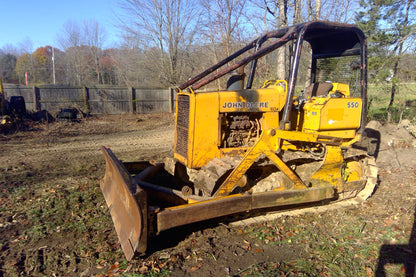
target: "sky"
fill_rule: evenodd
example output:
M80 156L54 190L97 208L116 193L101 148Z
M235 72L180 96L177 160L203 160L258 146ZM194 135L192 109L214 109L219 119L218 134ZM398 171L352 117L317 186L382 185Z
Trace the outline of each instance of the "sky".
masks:
M59 47L58 39L57 39L59 32L63 30L65 24L69 21L76 22L81 24L85 21L94 20L102 26L107 34L106 42L107 48L118 41L115 15L118 5L116 0L18 0L0 0L0 49L9 44L19 49L23 45L27 45L26 41L32 41L32 49L27 49L33 51L40 47L46 46Z

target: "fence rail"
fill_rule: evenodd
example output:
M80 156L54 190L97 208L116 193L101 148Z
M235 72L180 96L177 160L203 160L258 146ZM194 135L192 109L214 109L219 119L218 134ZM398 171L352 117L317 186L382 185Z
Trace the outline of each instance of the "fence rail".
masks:
M173 112L174 108L176 95L174 89L148 89L129 87L103 86L89 87L79 87L59 85L49 85L34 87L12 84L3 84L4 94L7 101L13 96L23 96L25 100L26 109L33 112L45 110L52 114L59 112L61 108L75 107L86 113L97 114L113 114L146 113L154 113Z

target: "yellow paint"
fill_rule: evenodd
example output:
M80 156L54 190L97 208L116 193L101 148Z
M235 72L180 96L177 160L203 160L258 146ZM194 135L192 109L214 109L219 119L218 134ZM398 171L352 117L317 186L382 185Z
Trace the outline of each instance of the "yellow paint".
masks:
M241 177L245 174L250 167L261 154L265 154L289 179L293 182L295 189L305 189L306 187L302 180L297 176L297 174L278 157L273 149L277 134L275 131L263 132L261 137L252 148L249 149L240 162L223 182L216 191L213 196L218 197L229 195L236 186Z
M344 176L345 181L349 182L350 181L356 181L361 179L363 175L361 164L357 161L350 161L346 164L345 171L345 178Z
M303 131L336 131L341 130L356 129L360 127L362 107L362 102L361 98L312 98L310 102L306 103L304 107L304 114Z
M320 168L312 175L311 180L312 185L318 186L321 185L327 185L329 184L335 186L338 190L341 189L343 183L342 176L342 167L344 160L341 152L341 148L338 146L329 146L329 144L326 148L326 154L324 162Z
M348 146L359 140L360 136L357 132L361 122L362 102L361 98L349 98L349 88L347 84L335 83L333 89L328 96L313 97L306 102L301 109L291 111L291 126L286 130L280 130L279 121L279 113L284 107L287 94L286 88L287 84L283 81L267 81L262 88L236 91L223 91L195 93L191 91L187 93L183 92L178 93L178 97L186 96L189 100L189 106L186 115L186 127L177 126L175 134L175 158L181 162L189 168L200 168L216 157L241 155L243 159L234 169L214 193L215 198L229 195L249 168L261 154L266 155L294 184L296 189L305 188L304 182L275 154L280 150L308 151L306 145L313 149L319 149L326 148L325 159L320 169L314 173L310 182L315 185L330 184L341 190L346 178L350 180L357 180L361 177L358 166L352 162L346 169L346 176L342 173L344 161L340 146ZM256 124L260 125L262 131L256 134L258 140L250 147L226 147L221 144L221 130L223 121L229 113L256 115ZM187 153L178 151L178 131L186 133ZM177 106L177 112L183 117L183 111L179 111Z
M188 136L187 145L188 152L186 156L180 154L176 151L176 147L178 143L178 131L175 132L175 149L174 157L185 165L190 168L200 168L215 157L220 157L224 155L243 155L248 148L220 148L220 133L221 125L220 118L221 114L231 113L235 112L242 113L262 113L260 123L262 130L278 128L279 122L279 113L283 108L285 104L286 94L285 88L279 84L287 84L283 81L275 81L265 85L266 87L252 90L211 92L192 93L180 92L177 97L184 96L189 97L188 127L186 131ZM176 114L184 111L178 111L178 104Z
M333 88L332 89L329 93L330 95L333 94L338 91L340 93L344 95L344 97L350 97L350 93L348 84L340 83L331 83L333 84Z

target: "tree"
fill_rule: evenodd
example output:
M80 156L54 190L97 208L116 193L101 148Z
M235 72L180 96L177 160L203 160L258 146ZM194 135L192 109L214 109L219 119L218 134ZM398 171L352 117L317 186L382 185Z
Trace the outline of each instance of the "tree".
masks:
M201 20L202 24L202 36L201 41L204 41L204 46L208 46L209 51L214 59L209 66L218 62L224 58L232 54L241 45L243 33L247 34L247 31L243 30L244 18L247 6L247 0L220 0L216 1L206 1L202 3L203 12ZM219 89L221 86L221 81L219 78L216 83Z
M103 50L103 55L99 63L100 67L99 70L101 73L101 77L103 85L104 84L109 84L113 85L117 84L117 79L115 67L115 61L114 57L117 50L115 49L105 49L107 50Z
M15 71L19 81L19 83L25 84L25 74L27 71L29 79L31 79L31 71L33 67L32 66L32 59L31 54L27 53L23 53L25 54L20 55L16 62L16 64Z
M13 82L16 78L15 74L14 69L16 65L17 59L14 55L8 53L6 54L0 54L0 78L5 82Z
M385 81L390 81L391 86L390 93L390 101L387 110L388 122L391 122L392 112L399 81L398 75L400 62L407 49L414 41L416 34L416 20L413 16L416 12L416 3L412 0L361 0L362 9L357 15L357 21L360 26L368 37L369 46L371 53L369 60L369 69L374 71L379 79Z
M52 79L52 47L50 46L46 46L44 47L40 47L35 50L32 55L32 59L33 67L34 71L32 73L32 77L34 82L37 83L51 83Z
M68 48L65 52L65 69L66 83L74 85L82 85L97 84L94 63L90 50L88 46L77 46Z
M58 42L62 49L65 51L69 48L73 47L77 47L81 46L83 42L82 33L82 28L80 24L76 22L72 21L67 21L63 26L63 27L58 36Z
M286 78L286 47L280 47L277 53L278 57L277 64L277 78L283 80L287 79ZM283 28L287 26L287 18L288 0L278 0L279 17L278 18L278 29Z
M218 52L222 52L224 57L228 56L233 52L232 43L238 41L242 29L241 27L243 22L242 18L246 8L246 0L225 0L221 1L207 1L202 4L204 10L203 15L204 28L204 35L208 38L213 50L214 57L218 60ZM223 46L218 49L221 44Z
M353 23L356 12L359 6L359 0L333 0L331 1L322 1L321 3L320 14L319 19L335 22L346 23ZM314 8L317 9L317 4Z
M198 5L193 0L121 0L121 6L127 15L119 17L127 21L122 21L122 29L128 38L134 37L136 42L140 43L140 47L147 49L153 48L158 50L156 59L151 62L160 70L162 81L165 85L176 85L179 81L185 79L182 75L183 65L181 63L188 47L192 44L194 35L198 27L197 21L199 16L198 11Z
M93 60L93 64L95 68L95 72L98 84L103 83L101 69L100 61L102 60L103 54L102 48L105 40L106 34L105 30L97 21L91 20L93 21L85 21L83 26L84 38L86 44L89 48Z
M103 50L102 48L105 41L106 35L105 29L97 22L93 20L85 21L81 24L71 21L66 22L58 38L59 44L65 51L63 59L65 63L66 83L77 85L96 84L103 84L103 73L102 71L104 67L100 64L103 57Z

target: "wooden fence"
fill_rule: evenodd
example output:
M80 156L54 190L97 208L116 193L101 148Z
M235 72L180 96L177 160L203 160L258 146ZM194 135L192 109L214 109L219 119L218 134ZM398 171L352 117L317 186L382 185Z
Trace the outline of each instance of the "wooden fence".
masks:
M86 113L97 114L110 114L114 115L118 114L141 113L154 113L173 112L175 103L175 94L174 89L150 89L118 87L114 86L79 87L60 85L48 85L36 87L32 87L12 84L3 84L4 94L7 101L13 96L23 96L25 100L26 109L33 112L46 110L53 115L60 111L61 108L77 108Z

